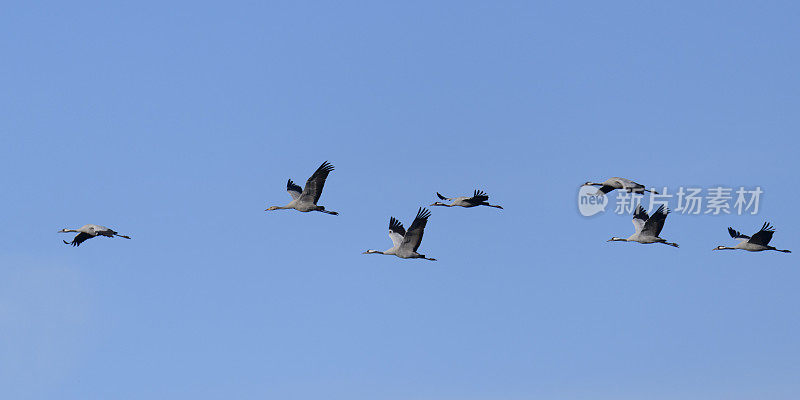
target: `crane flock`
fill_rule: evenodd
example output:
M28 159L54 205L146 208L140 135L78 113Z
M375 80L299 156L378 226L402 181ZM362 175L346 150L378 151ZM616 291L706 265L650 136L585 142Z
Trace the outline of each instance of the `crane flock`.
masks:
M436 260L418 252L428 220L431 215L431 211L420 206L416 215L408 230L404 229L403 224L393 216L389 220L389 236L393 246L385 251L367 250L361 254L373 254L392 255L402 259L422 259L432 261ZM326 210L324 206L318 205L327 177L334 169L333 165L325 160L308 179L303 189L289 178L286 189L292 200L284 206L269 206L265 211L293 209L302 212L310 212L314 211L337 216L338 212ZM637 242L643 244L659 243L678 248L678 243L670 242L660 236L670 210L662 205L651 215L639 204L633 214L634 233L627 238L613 237L607 241ZM792 251L779 249L769 245L775 231L769 222L765 222L759 231L751 236L744 235L728 226L729 236L740 241L737 245L730 247L720 245L711 250L743 250L754 252L770 250L787 253ZM476 189L471 196L447 197L436 191L437 196L441 201L436 201L428 206L456 207L471 208L479 206L487 206L503 210L503 206L490 204L488 194ZM643 194L647 192L658 194L658 192L648 190L645 186L626 178L612 177L601 183L589 181L580 186L600 186L595 196L602 196L614 190L619 189L631 193ZM76 229L63 228L59 233L78 233L71 242L63 241L65 244L77 247L87 240L97 236L130 238L104 226L92 224L88 224Z

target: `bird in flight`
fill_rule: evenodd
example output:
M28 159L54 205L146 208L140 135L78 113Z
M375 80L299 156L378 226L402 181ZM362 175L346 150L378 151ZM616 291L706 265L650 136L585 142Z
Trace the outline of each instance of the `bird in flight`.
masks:
M439 199L452 202L449 204L438 201L429 205L431 206L438 206L453 207L458 206L468 208L482 205L502 209L504 208L499 205L493 205L488 203L489 196L484 192L480 190L475 190L473 196L469 197L464 196L462 197L449 198L444 196L438 192L436 193Z
M597 183L589 181L580 186L601 186L594 195L604 195L616 189L623 189L627 192L632 193L642 194L645 192L652 192L643 185L628 179L619 177L613 177L601 183ZM659 194L657 191L651 191L655 194Z
M127 239L131 239L129 236L121 235L109 228L103 226L92 224L88 224L76 229L71 229L65 228L57 232L62 233L76 232L78 233L71 242L63 241L66 244L74 246L78 246L85 241L98 236L115 237L115 236Z
M325 160L307 181L304 188L302 188L289 179L287 183L287 191L293 200L284 206L271 206L264 211L290 209L294 209L303 212L317 211L333 215L338 215L338 212L326 210L324 206L316 205L321 195L327 176L335 168Z
M720 245L711 250L728 250L739 249L754 252L769 250L777 251L785 253L791 253L791 250L781 250L768 245L772 238L775 231L773 227L767 222L765 222L759 231L751 236L744 235L730 227L728 229L730 236L735 239L739 240L739 242L736 246L728 247Z
M432 261L437 261L433 258L429 258L424 255L417 252L421 242L426 224L430 215L430 211L424 208L420 207L417 214L407 232L401 223L393 217L390 218L389 225L389 236L394 245L386 251L368 250L361 254L375 254L394 255L398 257L406 259L411 258L419 258Z
M662 204L651 217L650 217L640 204L635 211L634 216L632 221L635 227L635 233L626 239L624 238L613 237L607 241L630 241L644 244L661 243L675 247L679 247L678 244L669 242L658 236L662 230L669 211Z

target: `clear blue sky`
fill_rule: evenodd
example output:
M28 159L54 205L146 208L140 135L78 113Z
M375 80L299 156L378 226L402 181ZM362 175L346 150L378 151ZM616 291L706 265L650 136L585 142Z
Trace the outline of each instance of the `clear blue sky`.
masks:
M0 149L2 222L0 226L0 397L35 399L531 399L796 399L800 394L800 329L797 254L710 251L718 244L732 245L727 225L751 234L767 219L778 229L772 244L800 252L800 222L796 213L800 87L799 5L792 2L610 2L405 2L393 5L364 2L110 3L79 2L8 3L0 17ZM631 233L630 217L607 213L584 219L575 207L578 184L620 175L654 186L761 186L764 191L759 215L669 216L663 235L682 247L605 242ZM421 249L438 263L359 254L369 248L388 249L387 218L395 215L408 226L418 206L434 202L436 192L465 195L479 187L506 209L434 209ZM324 159L335 164L320 202L341 216L262 211L287 202L286 179L303 182ZM88 223L111 226L134 240L98 238L72 249L55 231Z

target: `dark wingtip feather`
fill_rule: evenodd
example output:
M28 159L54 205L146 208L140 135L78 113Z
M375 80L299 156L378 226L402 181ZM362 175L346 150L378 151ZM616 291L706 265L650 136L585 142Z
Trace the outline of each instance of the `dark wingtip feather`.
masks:
M389 228L390 231L396 232L402 236L405 235L405 230L401 222L395 218L394 217L390 217Z
M480 201L486 201L490 198L489 197L484 191L480 190L475 190L473 195L473 199Z
M439 193L440 192L436 192L437 196L442 200L446 200L449 198L447 198Z
M418 210L418 212L416 218L423 219L427 219L429 218L431 214L429 210L425 208L421 207Z
M736 230L731 227L728 227L728 230L729 234L732 238L739 239L749 239L752 237L745 235L744 235L740 232Z
M287 191L297 191L302 192L303 189L298 185L295 183L290 179L289 179L287 183Z

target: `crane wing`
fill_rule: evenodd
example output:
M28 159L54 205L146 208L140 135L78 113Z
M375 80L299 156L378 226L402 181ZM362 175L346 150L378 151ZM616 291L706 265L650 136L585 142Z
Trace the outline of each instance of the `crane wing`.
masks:
M595 194L596 195L604 195L614 190L615 188L611 186L605 184L601 186Z
M619 189L626 189L631 186L632 182L628 179L619 177L613 177L605 181L604 184L614 186Z
M402 243L406 232L401 222L391 216L389 224L389 236L393 243L393 248L399 247Z
M469 202L473 204L480 204L484 202L488 201L489 197L486 193L480 190L475 190L473 196L467 200Z
M634 213L633 219L632 221L635 227L635 233L640 233L649 217L649 216L645 210L641 205L638 205Z
M425 227L430 216L430 211L424 208L420 207L416 216L405 235L401 247L416 252L420 245L423 235Z
M439 199L444 200L448 201L452 199L450 198L448 198L444 196L438 192L436 193Z
M658 237L664 227L664 223L667 219L667 214L669 214L669 210L662 204L647 220L644 224L642 231L645 235L650 236Z
M741 232L735 230L731 227L729 227L728 230L729 233L732 238L740 240L749 240L751 236L744 235L740 233Z
M85 241L89 239L95 237L85 232L82 232L80 233L74 237L74 239L70 242L62 241L66 244L69 244L73 246L78 246Z
M287 183L287 191L294 200L298 199L301 195L303 190L300 186L295 184L290 178Z
M623 178L618 178L622 183L623 187L626 191L635 193L640 194L644 193L645 186L633 181Z
M104 230L96 231L95 230L96 235L99 235L109 237L113 237L118 234L117 232L109 228L105 228Z
M307 181L304 189L301 194L301 200L313 202L313 204L316 204L320 197L327 177L330 172L334 170L334 167L329 163L326 160L312 175Z
M645 223L642 232L643 233L648 236L658 237L664 225L667 216L670 211L662 204L657 210Z
M774 228L768 223L770 222L765 222L761 229L748 240L749 243L757 244L767 246L771 240L774 233Z

